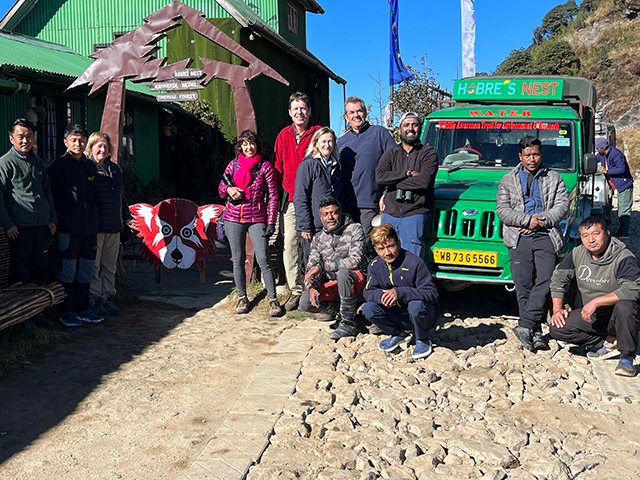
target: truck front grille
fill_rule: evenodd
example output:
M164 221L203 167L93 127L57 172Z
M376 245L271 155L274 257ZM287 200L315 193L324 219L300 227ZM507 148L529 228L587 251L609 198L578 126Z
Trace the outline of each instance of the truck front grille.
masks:
M502 240L502 235L501 231L502 224L494 211L479 212L479 214L473 217L467 217L463 216L460 208L455 207L447 210L435 210L432 223L429 234L433 237L440 238L452 238L476 240Z

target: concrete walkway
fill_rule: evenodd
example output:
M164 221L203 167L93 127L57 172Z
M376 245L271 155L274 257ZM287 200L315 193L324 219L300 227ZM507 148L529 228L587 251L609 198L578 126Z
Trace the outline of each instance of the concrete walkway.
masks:
M275 424L282 412L285 404L293 392L305 358L311 349L315 335L321 330L321 323L311 320L307 320L296 327L282 333L277 342L256 370L249 385L229 412L229 416L218 429L196 461L190 467L184 476L184 480L241 480L245 478L249 469L260 457L267 446Z

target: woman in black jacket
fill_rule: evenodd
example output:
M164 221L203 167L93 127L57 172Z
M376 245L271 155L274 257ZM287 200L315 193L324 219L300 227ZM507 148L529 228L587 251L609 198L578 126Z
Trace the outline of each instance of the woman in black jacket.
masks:
M307 149L306 156L299 166L296 174L294 203L296 216L296 230L300 238L302 270L305 271L313 235L322 228L318 207L322 199L332 197L342 200L342 193L343 181L341 164L337 158L336 137L332 129L324 127L315 132Z
M115 278L117 267L117 261L120 249L120 234L124 231L123 207L127 207L123 194L123 177L121 169L110 159L113 148L110 138L107 134L99 132L93 132L89 138L85 152L86 156L96 162L97 172L95 185L99 222L99 232L97 236L97 250L93 276L90 287L92 310L99 315L118 315L119 310L111 298L115 293Z

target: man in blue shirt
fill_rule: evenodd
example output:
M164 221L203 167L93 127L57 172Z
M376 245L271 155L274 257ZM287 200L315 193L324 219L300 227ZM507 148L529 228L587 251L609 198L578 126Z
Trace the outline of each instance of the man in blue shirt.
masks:
M369 124L367 120L367 110L364 102L360 97L351 96L346 99L344 118L349 124L348 130L337 140L337 144L340 160L344 174L344 185L352 185L353 190L345 191L345 211L351 214L356 222L360 223L364 229L365 235L368 239L372 228L371 223L374 216L379 213L379 201L383 190L376 181L376 169L381 156L387 150L398 146L389 132L383 127ZM367 242L368 254L372 253L369 242Z
M516 337L527 349L533 351L547 347L541 328L546 316L550 281L556 262L556 254L563 249L564 241L562 232L559 227L560 222L566 217L569 205L566 187L560 175L542 165L541 141L533 136L524 136L519 143L519 158L521 163L501 179L498 187L496 212L503 223L503 242L509 249L512 277L515 284L520 316L518 325L513 330Z
M631 212L633 201L633 178L631 175L629 166L625 156L619 149L609 145L607 140L603 138L597 138L595 144L598 155L598 159L602 165L599 170L603 173L606 174L610 184L617 193L618 201L618 216L620 223L619 231L614 236L621 237L629 237Z

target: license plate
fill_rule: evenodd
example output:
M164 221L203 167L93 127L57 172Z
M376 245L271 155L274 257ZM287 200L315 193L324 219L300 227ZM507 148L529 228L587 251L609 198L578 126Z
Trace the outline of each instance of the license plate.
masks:
M461 265L492 267L497 267L498 254L495 252L488 252L461 250L436 248L435 248L433 251L434 262L437 263Z

